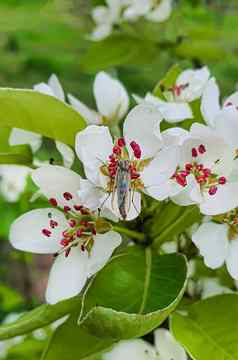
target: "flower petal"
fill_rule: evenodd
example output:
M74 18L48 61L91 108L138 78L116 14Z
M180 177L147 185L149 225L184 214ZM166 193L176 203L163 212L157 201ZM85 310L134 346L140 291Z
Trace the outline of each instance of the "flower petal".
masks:
M154 156L159 150L161 146L161 136L159 128L162 117L161 113L152 105L146 104L140 104L135 107L130 111L125 120L124 125L123 131L125 139L128 145L128 150L132 155L132 151L129 145L133 140L138 143L142 151L142 158L149 158Z
M72 248L67 258L64 254L59 255L54 262L50 272L49 277L46 293L46 299L49 304L54 304L62 300L70 298L80 293L84 286L87 280L88 258L87 252L82 252L79 247L75 247L77 248Z
M141 195L139 192L135 191L130 191L132 192L128 192L128 197L126 206L127 214L126 220L129 221L134 219L139 216L139 215L141 211ZM118 206L118 202L117 193L115 193L113 197L112 193L110 196L106 195L105 196L104 200L102 202L104 207L111 211L116 217L122 219L122 217L120 214Z
M170 17L172 10L172 0L163 0L158 4L160 5L156 6L154 10L147 13L145 16L148 20L156 22L161 22L165 21Z
M49 79L48 82L49 85L53 92L55 97L64 102L65 101L65 97L63 89L59 81L58 77L54 74L52 74Z
M145 101L157 107L157 108L161 113L166 121L170 123L174 123L193 118L193 115L191 107L187 103L179 102L167 102L157 97L156 97L149 93L148 92L145 98Z
M49 208L42 209L38 209L30 211L21 216L13 222L10 231L9 239L13 247L14 247L20 250L36 253L56 253L60 247L59 242L62 236L62 232L67 228L67 221L64 215L61 211L55 209ZM53 229L50 228L49 223L50 219L55 220L59 225ZM43 229L48 229L51 233L50 237L45 236L42 232ZM49 218L49 214L52 216Z
M71 148L71 147L59 141L56 141L56 147L57 149L60 153L63 159L63 165L68 168L71 168L74 162L75 156L74 152Z
M216 117L220 110L219 98L220 94L219 88L216 82L215 78L211 78L208 82L204 90L201 101L201 112L207 124L208 125L213 127L215 125Z
M22 130L24 129L13 128L10 135L9 139L9 143L11 146L18 145L22 145L29 144L31 148L33 153L34 153L41 147L42 141L42 136L33 132Z
M232 105L236 107L238 106L238 91L236 91L236 92L229 96L225 101L224 106L230 106Z
M108 158L112 151L113 145L112 138L109 131L108 127L102 126L91 125L86 128L77 134L76 139L76 152L79 158L83 163L85 172L88 179L95 183L99 183L99 169Z
M95 111L91 109L71 94L68 94L68 98L70 103L75 110L79 112L81 116L85 119L88 124L93 124L98 125L102 123L102 119L100 115Z
M201 225L196 232L192 235L192 239L193 243L197 246L200 251L200 254L204 257L204 261L207 266L213 269L215 269L223 265L226 258L229 244L228 239L228 227L224 224L217 224L212 222L208 222Z
M230 245L229 243L228 254L226 260L226 262L227 268L231 276L236 280L238 280L238 238L231 240Z
M23 192L24 191L27 184L27 178L30 174L32 169L29 168L25 166L13 165L0 165L0 192L8 202L14 202L18 201L20 196Z
M32 172L32 178L35 183L40 189L41 193L49 199L54 198L58 203L60 207L78 205L82 203L77 194L77 192L79 189L81 178L78 174L69 169L59 166L49 165L45 165L37 169ZM66 200L64 194L69 192L72 196L72 200Z
M184 187L180 186L180 192L177 186L173 188L174 193L175 194L171 196L171 200L175 203L179 205L184 206L192 205L198 203L200 203L202 200L200 189L199 185L198 184L193 175L189 175L186 179L188 184Z
M153 346L146 342L141 339L133 339L135 340L121 341L115 345L111 351L104 354L103 355L102 359L105 360L147 360L151 360L156 359L156 354L154 349Z
M117 233L113 231L110 231L104 234L97 234L94 238L94 244L91 252L89 258L89 262L88 275L89 277L96 273L97 272L103 267L104 267L110 258L113 252L121 243L121 236Z
M51 87L47 84L43 82L36 84L33 86L33 88L35 91L51 96L54 96L55 98L55 95Z
M95 27L93 31L90 35L90 40L95 41L99 41L104 39L110 35L112 31L112 24L110 23L104 23L106 24L102 24Z
M104 192L98 187L89 181L81 178L80 181L80 190L78 191L78 195L84 206L90 208L91 210L95 210L99 208L103 201L102 199L104 196Z
M159 355L159 359L164 360L174 359L179 360L187 360L187 356L184 349L182 347L175 339L169 331L164 329L159 329L154 332L155 342L155 346Z
M105 117L110 120L119 120L127 113L129 105L129 98L125 88L119 80L114 79L105 72L99 72L95 78L94 85L93 89L96 102L99 113Z
M216 215L224 213L229 211L233 209L238 206L238 183L236 182L234 183L228 183L224 185L220 185L215 195L204 194L204 198L201 204L200 205L200 210L202 214L207 215Z
M216 118L216 129L219 135L225 139L226 143L236 149L238 148L238 112L236 108L232 106L231 107L227 107L220 111Z

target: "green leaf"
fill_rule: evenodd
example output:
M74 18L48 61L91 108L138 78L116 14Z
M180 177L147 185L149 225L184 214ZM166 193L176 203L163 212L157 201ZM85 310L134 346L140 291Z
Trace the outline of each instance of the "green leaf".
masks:
M0 117L0 127L8 126L9 127L14 127L38 133L43 135L63 142L70 145L74 145L76 133L86 127L85 121L78 112L68 105L51 96L46 95L35 91L30 90L14 89L0 88L0 106L1 110Z
M228 294L209 298L191 305L186 308L186 312L177 312L172 315L171 320L171 328L175 337L185 348L194 360L238 360L238 344L237 340L238 326L238 294Z
M186 230L195 223L200 221L202 217L199 210L198 206L192 206L182 207L171 202L169 202L166 206L165 205L160 213L154 218L153 225L151 228L151 237L154 239L153 243L153 247L158 250L161 244L167 241L173 240L174 236L178 235Z
M68 300L62 301L54 305L45 304L38 307L33 310L28 312L16 321L12 323L0 326L0 340L2 340L25 334L30 332L38 328L45 326L66 315L73 311L75 307L79 307L81 302L79 297L75 297Z
M163 98L163 87L164 89L168 89L171 87L175 84L177 78L181 72L182 71L179 65L175 64L170 68L163 79L158 82L153 91L153 95L158 97Z
M0 127L0 164L12 164L31 165L32 163L32 152L29 146L28 145L24 145L10 146L8 140L9 142L9 137L11 132L11 128L9 127L3 126L5 127Z
M70 319L60 328L56 332L44 356L44 360L52 360L58 357L54 354L61 354L64 360L83 359L90 359L102 351L107 349L117 341L123 339L128 339L142 336L160 325L175 308L181 299L186 285L187 267L184 256L177 254L158 256L150 248L144 249L140 247L134 246L129 248L124 252L114 257L97 275L93 281L86 295L83 308L83 313L80 317L79 327L77 324L77 315ZM69 338L70 333L74 340L70 340L69 344L64 340ZM78 346L73 346L73 341L77 341Z

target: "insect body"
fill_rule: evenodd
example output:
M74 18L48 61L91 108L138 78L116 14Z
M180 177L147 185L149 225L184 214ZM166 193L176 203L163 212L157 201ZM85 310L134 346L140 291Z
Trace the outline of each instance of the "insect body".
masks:
M130 162L127 160L119 160L117 169L115 185L115 190L117 194L118 208L121 215L124 220L126 219L128 210L127 208L128 204L128 200L129 193L131 189Z

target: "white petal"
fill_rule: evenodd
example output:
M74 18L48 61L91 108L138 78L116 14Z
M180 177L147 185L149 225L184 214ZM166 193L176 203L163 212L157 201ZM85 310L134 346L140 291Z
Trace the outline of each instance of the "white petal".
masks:
M151 21L157 22L161 22L165 21L170 17L172 9L172 0L162 0L156 8L152 11L147 14L146 13L146 18Z
M31 148L33 153L37 151L41 146L42 142L42 136L33 132L22 130L24 129L13 128L10 135L9 139L9 143L11 146L18 145L22 145L29 144Z
M117 344L111 351L104 354L103 355L102 359L105 360L156 360L156 354L154 349L153 346L146 342L140 339L133 339L135 340L122 341Z
M187 103L179 102L168 102L164 101L159 98L152 95L152 94L148 93L145 98L145 102L146 101L156 106L163 116L163 117L167 122L172 123L179 122L184 120L193 118L193 115L191 107Z
M185 140L189 137L189 132L186 130L182 128L176 127L172 127L174 128L170 128L162 132L162 136L163 142L165 145L165 146L178 145L182 145Z
M227 258L226 257L226 262L227 268L231 276L236 280L238 280L238 240L237 238L235 239L230 241Z
M121 243L121 236L117 233L113 231L110 231L104 234L97 234L94 238L94 244L91 252L89 256L89 262L88 275L89 277L96 273L97 272L103 267L104 267L110 258L113 252Z
M68 168L71 168L74 162L75 156L74 152L71 148L71 147L63 143L62 142L56 141L56 147L57 149L60 153L63 159L63 165Z
M90 125L85 129L78 133L76 137L76 152L79 158L82 162L84 166L85 172L89 180L95 183L99 182L99 173L98 171L105 161L107 161L109 156L112 152L113 145L112 138L109 131L108 127L102 126Z
M216 129L219 135L225 139L226 143L236 149L238 148L238 112L236 108L231 106L232 107L227 107L220 111L216 118Z
M65 101L65 97L63 89L59 81L59 80L55 74L52 74L49 79L48 83L52 90L56 98L57 98L62 101Z
M33 89L36 91L50 96L54 96L55 98L55 95L51 87L47 84L43 82L38 84L37 84L33 86Z
M12 226L11 226L9 238L12 245L16 248L20 250L27 251L35 253L54 253L58 251L60 247L59 242L62 237L62 233L67 227L67 222L65 217L63 213L58 210L50 208L44 208L30 211L21 216L13 222ZM50 219L48 214L51 214L51 219L56 221L59 225L53 229L50 228L49 223ZM51 231L51 235L52 236L48 237L42 234L42 229L47 229Z
M213 269L215 269L223 265L226 258L229 244L228 239L228 227L224 224L217 224L212 222L208 222L201 225L198 229L192 236L192 240L194 243L200 250L200 254L204 257L204 261L207 266Z
M167 186L168 181L174 173L178 164L179 155L178 146L171 146L167 148L163 148L144 170L141 174L141 179L144 183L146 192L153 197L159 200L163 200L169 196L164 189L164 186L167 190Z
M237 91L231 95L225 100L224 105L225 106L230 106L232 105L236 107L238 106L238 91Z
M105 117L110 120L119 120L127 113L129 105L129 98L127 94L126 90L122 84L119 80L114 79L105 72L99 72L95 78L94 85L93 89L96 102L99 113Z
M169 331L164 329L159 329L154 332L155 340L155 346L159 355L159 359L164 360L174 359L175 360L187 360L187 357L185 351L179 343L177 342Z
M129 144L134 141L139 145L142 151L142 158L146 158L153 157L159 150L161 146L160 132L159 127L162 120L162 115L154 106L145 104L140 104L133 108L127 116L125 120L124 125L123 131L125 139L128 145L128 150L132 155L132 151Z
M201 298L203 299L214 296L223 294L232 293L232 290L229 288L221 285L219 279L215 278L204 278L199 281L200 284L201 282L202 290Z
M104 39L110 35L112 31L112 24L104 23L106 24L99 25L96 27L95 27L93 31L90 35L90 39L93 41L100 41Z
M127 215L126 220L129 221L134 219L139 216L139 215L141 211L141 195L140 193L136 191L132 191L132 192L128 194L128 197L126 207ZM113 201L112 200L112 193L110 196L106 195L105 194L105 198L102 203L103 203L105 208L109 209L116 217L122 219L122 215L121 217L118 207L118 205L117 194L115 193Z
M152 1L144 0L133 0L135 1L131 1L131 6L127 7L128 8L124 11L123 16L126 20L132 21L137 19L139 17L146 15L152 6Z
M97 210L103 202L102 198L104 197L104 193L100 188L95 186L94 184L87 180L81 178L80 181L80 190L78 191L78 195L81 201L84 206L89 208L92 210Z
M171 200L175 203L182 206L186 206L198 203L200 203L202 200L200 189L199 185L198 184L193 175L189 175L186 179L187 179L187 185L184 187L180 186L180 191L177 191L177 195L176 192L176 188L173 190L175 190L175 194L171 196Z
M1 193L8 202L14 202L18 200L23 191L24 191L27 184L27 178L30 174L32 169L29 168L25 166L11 165L0 165L0 191Z
M53 198L57 200L59 206L70 206L77 205L81 204L80 200L77 194L78 189L79 190L81 178L78 174L69 169L59 166L50 165L46 165L37 169L32 172L32 178L35 183L40 189L41 193L45 195L48 199ZM68 191L73 197L73 199L69 201L64 198L63 194Z
M79 100L77 98L70 94L68 94L68 98L70 103L75 110L79 112L82 117L84 118L88 125L89 124L93 124L98 125L102 123L102 119L100 115L95 111L86 106L86 105Z
M220 185L215 195L204 194L204 199L200 205L200 210L202 214L209 215L216 215L224 213L229 211L233 209L238 206L238 184L237 182L235 183L228 183L224 185Z
M215 78L211 78L208 82L204 90L201 101L201 112L204 118L204 119L209 126L213 126L215 125L216 117L220 110L220 106L219 101L220 92L217 84Z
M105 6L97 6L92 9L92 13L91 14L93 19L95 23L99 25L99 24L103 24L107 22L108 22L109 13L109 9Z
M87 280L87 276L88 256L87 252L82 252L79 247L71 249L69 256L67 257L63 254L59 255L56 259L50 271L48 283L46 293L46 299L48 303L53 304L57 303L59 301L73 297L80 293L84 286Z

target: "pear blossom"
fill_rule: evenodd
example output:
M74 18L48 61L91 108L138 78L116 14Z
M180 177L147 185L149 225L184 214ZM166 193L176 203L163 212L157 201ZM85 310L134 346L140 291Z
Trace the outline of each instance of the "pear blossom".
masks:
M238 184L237 180L234 176L237 170L237 164L234 158L232 148L212 129L202 124L194 123L191 127L189 134L180 147L180 156L179 165L171 180L173 181L173 194L170 198L179 205L185 206L194 204L198 205L202 214L209 215L217 215L229 211L238 205Z
M238 213L237 208L227 213L214 218L207 222L202 223L192 236L192 240L199 250L204 259L205 264L212 269L216 269L220 267L224 264L226 264L227 270L234 279L238 280Z
M129 21L134 21L143 16L148 20L154 22L163 22L167 20L170 16L172 11L172 0L163 0L159 1L155 0L132 0L130 5L126 8L123 14L123 18Z
M124 341L121 341L117 344L114 347L111 351L106 353L102 355L102 360L155 360L187 360L187 356L184 349L182 347L174 338L173 336L168 330L160 328L154 332L154 340L155 342L154 346L147 342L141 339L136 339Z
M141 192L144 192L153 197L161 200L168 197L168 192L167 185L176 168L178 161L178 150L176 145L165 146L160 131L160 124L162 117L159 111L154 107L150 105L138 105L129 113L125 120L123 128L123 137L113 140L110 134L108 127L92 125L88 127L79 133L76 138L76 153L83 164L87 180L81 181L79 195L82 199L85 205L91 208L99 209L104 207L108 209L118 217L123 219L130 220L136 218L141 210ZM125 177L121 180L121 176Z
M170 123L174 123L182 121L189 118L193 118L193 112L190 103L195 100L200 98L210 77L210 73L207 67L202 68L197 70L185 70L178 76L174 85L168 89L164 89L163 92L164 99L157 97L150 93L147 93L144 99L137 96L135 98L137 102L147 102L157 107L163 115L165 120Z
M120 235L110 229L110 225L106 221L99 217L82 203L77 193L81 181L81 177L69 169L59 166L47 165L32 171L32 179L39 188L41 193L49 199L50 207L41 209L37 209L30 211L16 219L11 226L9 238L12 245L19 250L42 254L46 254L50 253L55 254L56 257L50 272L46 294L46 298L47 302L52 304L64 299L72 297L80 293L86 283L87 279L101 269L106 263L112 254L115 248L120 245L121 239Z
M30 174L31 170L31 169L25 166L13 165L1 165L0 168L0 194L9 202L16 202L24 191L26 187L27 183L27 179Z
M128 112L129 104L129 98L126 90L122 83L118 80L113 78L105 72L102 71L97 74L93 86L93 91L98 111L97 112L91 109L79 100L69 93L68 97L69 101L72 106L76 110L84 117L88 124L100 124L109 125L114 123L118 123L126 114Z

